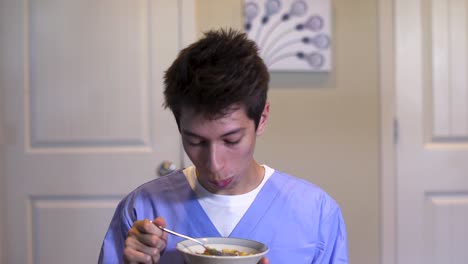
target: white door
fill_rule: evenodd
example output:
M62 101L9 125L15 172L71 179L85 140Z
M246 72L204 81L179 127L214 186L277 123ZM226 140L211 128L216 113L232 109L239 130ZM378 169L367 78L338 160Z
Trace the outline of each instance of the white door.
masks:
M459 264L468 262L468 72L468 0L395 0L396 101L399 136L397 147L397 178L396 182L397 198L397 264Z
M176 56L181 42L180 22L181 1L164 0L52 0L30 1L1 0L1 24L3 28L1 51L2 84L5 88L6 116L6 174L7 222L6 231L7 263L40 263L44 264L65 263L96 263L101 243L116 204L124 195L137 186L157 176L156 169L163 160L173 161L177 167L182 166L182 154L177 129L170 111L162 109L162 74Z

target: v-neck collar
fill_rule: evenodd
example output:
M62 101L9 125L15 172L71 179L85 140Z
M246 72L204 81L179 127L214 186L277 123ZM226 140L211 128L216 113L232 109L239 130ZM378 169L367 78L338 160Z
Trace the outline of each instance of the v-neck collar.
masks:
M176 195L179 200L176 206L182 206L184 214L182 213L180 217L187 219L186 225L188 225L187 229L189 233L188 235L195 237L220 237L221 235L216 228L206 213L201 206L195 193L191 187L184 174L182 173L177 175L171 175L172 178L174 176L174 181L175 185L172 186L174 193L179 193L184 195Z
M277 196L279 192L279 187L278 189L275 183L276 179L276 172L274 172L267 181L262 188L244 215L229 236L230 237L235 237L242 238L249 237L252 233L262 221L261 220L265 215L273 201Z
M177 195L179 200L177 204L183 207L183 213L179 216L189 220L183 224L187 226L187 235L195 237L220 237L222 236L217 229L200 204L198 200L197 196L191 187L184 174L181 173L176 175L171 175L173 184L172 183L173 192L185 195ZM273 201L278 194L280 189L275 182L277 177L277 172L275 171L267 181L243 216L237 224L229 236L241 238L249 237L253 230L260 224L262 219L265 215Z

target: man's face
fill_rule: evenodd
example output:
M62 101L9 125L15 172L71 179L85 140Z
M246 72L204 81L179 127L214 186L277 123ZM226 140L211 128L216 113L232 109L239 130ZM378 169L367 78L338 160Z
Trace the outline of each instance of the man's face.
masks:
M262 134L265 126L269 111L269 105L267 104L260 120L257 130L255 130L255 125L253 120L247 117L244 106L237 108L228 114L217 119L212 120L201 114L196 114L188 108L183 108L181 112L179 123L184 149L196 168L198 181L208 190L213 193L233 195L245 193L255 188L263 178L263 168L256 163L253 158L256 136Z

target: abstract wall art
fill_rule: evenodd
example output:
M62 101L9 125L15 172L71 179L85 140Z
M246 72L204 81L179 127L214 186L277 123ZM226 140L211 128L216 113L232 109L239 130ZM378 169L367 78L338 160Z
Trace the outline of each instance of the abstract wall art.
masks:
M331 32L331 0L244 0L243 7L244 29L250 38L256 42L260 50L261 54L270 71L326 72L331 70L331 49L332 45Z

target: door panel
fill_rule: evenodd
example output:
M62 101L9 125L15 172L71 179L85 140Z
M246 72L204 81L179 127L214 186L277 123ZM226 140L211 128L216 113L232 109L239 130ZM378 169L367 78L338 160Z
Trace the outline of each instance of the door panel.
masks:
M149 102L150 87L149 82L149 59L148 2L136 1L127 3L116 1L101 1L95 4L77 1L53 1L49 5L43 1L32 1L29 6L28 41L28 57L29 83L27 87L26 106L28 110L27 121L29 126L26 137L30 142L32 150L44 149L59 150L67 147L71 153L82 148L116 148L125 147L131 149L150 147L149 118L149 109L154 106ZM46 12L43 5L48 5Z
M3 20L7 26L2 54L8 54L1 66L5 69L6 103L6 122L9 133L6 150L7 246L7 263L91 263L97 261L100 245L116 204L128 191L157 176L155 171L162 160L171 160L180 168L182 153L176 126L170 111L162 109L162 74L176 56L179 46L179 1L109 0L101 1L79 0L11 1L1 2L8 14Z
M113 198L101 196L95 197L86 196L78 197L72 197L68 195L59 196L58 195L47 197L31 197L30 202L32 240L30 242L29 247L32 248L33 263L79 263L97 263L96 259L100 244L102 240L103 232L107 229L109 221L118 202L118 197ZM67 237L63 238L66 233Z
M400 130L397 148L397 241L398 263L429 263L433 264L464 263L468 257L466 246L468 242L468 228L466 224L468 216L468 81L466 77L468 57L466 11L468 7L468 0L435 0L431 1L411 0L397 0L395 8L396 30L396 74L397 114Z

